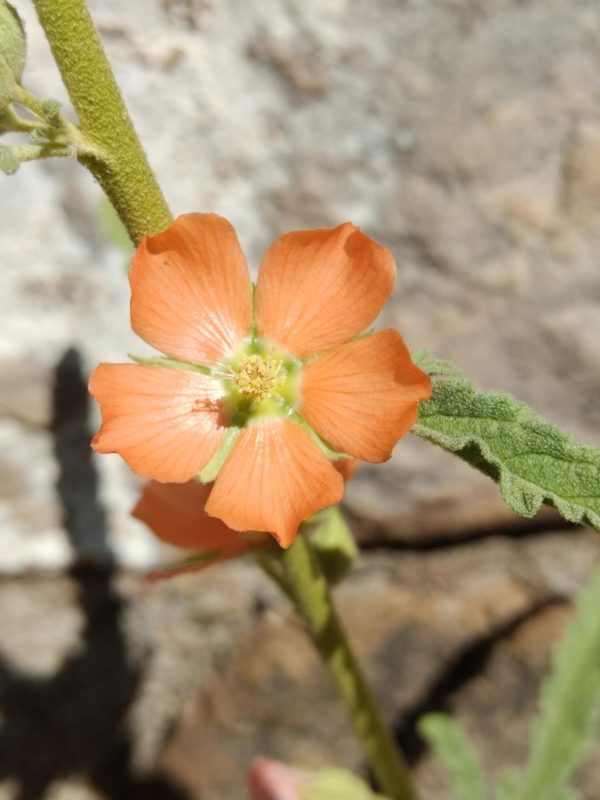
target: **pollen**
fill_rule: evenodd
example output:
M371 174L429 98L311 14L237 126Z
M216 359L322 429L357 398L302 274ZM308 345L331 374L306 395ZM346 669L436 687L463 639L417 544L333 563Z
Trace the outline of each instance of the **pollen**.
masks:
M268 397L271 392L282 387L285 379L282 361L269 357L264 358L256 354L244 356L237 370L235 381L241 394L251 397L257 401L261 401Z

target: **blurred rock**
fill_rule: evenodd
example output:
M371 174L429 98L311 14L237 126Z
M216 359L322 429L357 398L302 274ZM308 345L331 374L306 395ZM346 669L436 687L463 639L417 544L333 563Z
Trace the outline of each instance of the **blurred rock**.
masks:
M333 764L364 772L363 758L342 706L286 600L251 562L235 562L171 581L147 585L136 576L87 567L62 575L4 577L0 585L0 800L137 797L153 800L218 800L244 797L245 771L256 756L263 755L314 768ZM444 777L430 762L413 729L416 719L428 710L455 710L475 737L490 770L520 756L539 680L546 667L548 649L558 627L542 622L565 605L589 574L600 552L596 534L581 531L530 535L518 540L500 536L418 552L385 550L364 553L349 580L336 589L336 603L384 710L425 786L444 786ZM593 769L583 776L597 790L599 778ZM445 793L424 795L445 800Z

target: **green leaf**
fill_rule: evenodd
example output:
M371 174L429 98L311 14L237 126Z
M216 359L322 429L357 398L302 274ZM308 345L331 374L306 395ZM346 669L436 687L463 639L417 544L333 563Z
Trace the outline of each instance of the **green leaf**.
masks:
M16 80L20 82L26 59L26 42L24 25L16 9L9 3L4 0L0 0L0 56L8 66Z
M0 112L5 112L8 105L9 105L13 98L16 86L16 82L13 73L3 57L0 54Z
M436 756L444 765L452 777L456 797L460 800L484 800L485 794L485 782L481 765L466 736L458 725L448 716L444 714L428 714L420 719L418 726L419 733L426 739L433 749Z
M412 359L417 366L431 377L461 377L462 374L459 368L451 362L435 358L432 354L425 350L419 350L412 353Z
M497 392L477 393L469 381L453 378L445 378L434 381L432 398L421 404L418 418L412 432L460 457L499 483L503 498L513 510L527 517L534 516L542 503L555 507L564 518L571 522L586 523L600 531L600 450L589 445L575 443L567 432L546 422L531 409L508 394Z
M298 788L301 800L387 800L383 796L373 792L366 783L351 773L339 768L327 768L319 771L309 783Z
M517 797L521 780L520 776L516 769L512 767L507 767L501 771L495 788L495 792L494 796L496 800L513 800Z
M332 506L324 511L320 517L321 523L310 540L329 584L339 583L347 573L358 556L358 548L355 540L338 506Z
M13 148L8 146L0 145L0 171L7 175L14 174L18 169L20 165L20 162L15 153Z
M552 670L541 691L541 713L532 726L532 746L523 786L514 800L563 800L573 794L566 783L592 744L600 716L600 570L596 570L591 582L580 594L576 604L576 609L552 657Z

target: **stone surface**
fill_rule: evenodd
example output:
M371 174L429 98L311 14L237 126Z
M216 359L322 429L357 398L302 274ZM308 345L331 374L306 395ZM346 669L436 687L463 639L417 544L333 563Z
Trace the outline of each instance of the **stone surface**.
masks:
M311 768L333 763L363 772L364 763L344 710L285 599L251 562L237 562L168 582L146 585L133 573L117 575L94 568L80 568L66 576L6 576L0 583L0 796L1 800L139 797L172 800L218 800L244 797L245 771L255 756L266 755ZM364 663L389 723L394 726L428 798L448 799L443 773L430 760L413 728L417 717L430 710L451 710L465 724L491 773L507 762L520 762L540 678L546 670L549 648L567 611L569 599L587 577L600 552L596 535L582 531L528 535L520 539L492 535L474 543L404 553L381 549L364 554L349 580L336 590L336 601L351 640ZM593 765L582 773L590 800L597 794L599 776Z

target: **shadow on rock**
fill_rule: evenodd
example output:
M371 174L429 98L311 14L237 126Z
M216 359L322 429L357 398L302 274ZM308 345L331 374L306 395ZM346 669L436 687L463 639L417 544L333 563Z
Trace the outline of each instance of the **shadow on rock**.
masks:
M99 500L98 481L89 444L91 435L88 425L89 401L78 351L69 348L57 366L54 393L54 412L51 428L59 471L57 490L62 505L66 530L77 556L76 564L69 573L78 586L78 601L85 620L79 647L67 657L58 672L47 678L29 677L0 657L0 779L12 779L18 784L17 800L41 800L53 782L73 778L83 781L111 800L187 800L188 796L165 777L137 775L132 765L132 744L127 724L127 715L140 683L140 672L131 659L121 625L123 602L113 587L114 564L107 538L106 516ZM46 624L53 625L50 615Z

